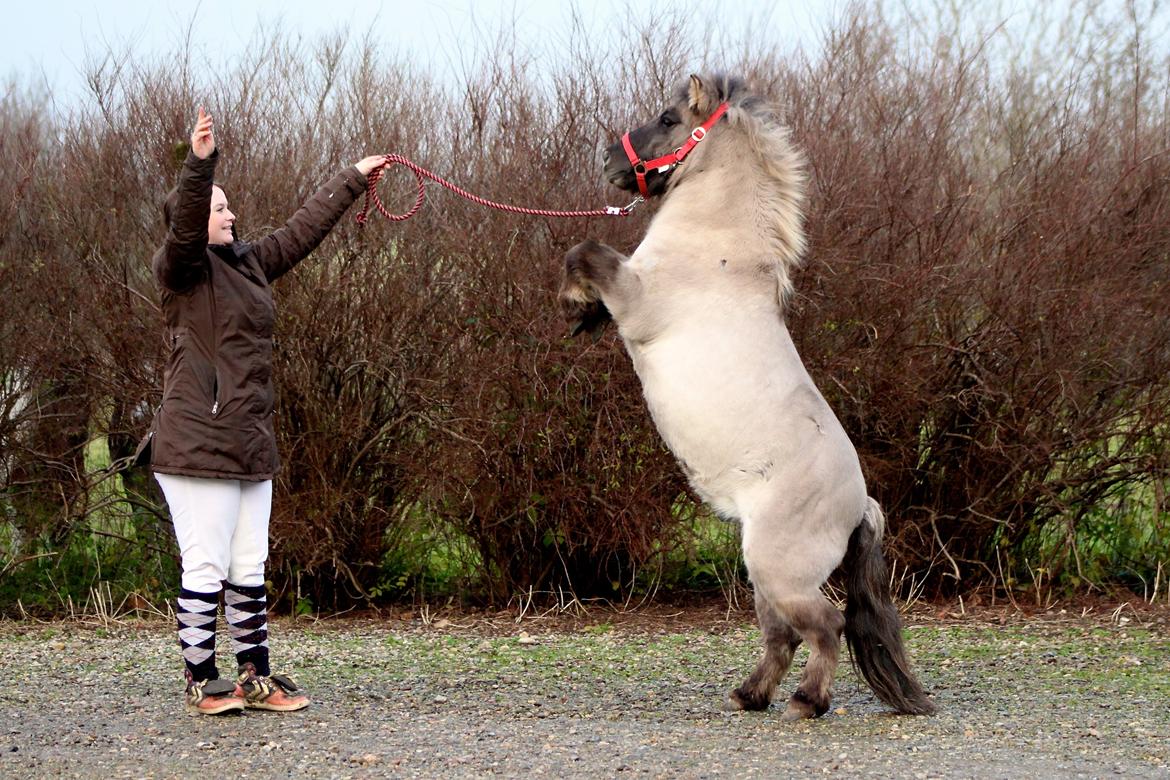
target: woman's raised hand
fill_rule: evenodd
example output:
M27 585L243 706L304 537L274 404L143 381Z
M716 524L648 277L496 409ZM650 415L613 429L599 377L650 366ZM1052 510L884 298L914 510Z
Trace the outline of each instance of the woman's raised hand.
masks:
M206 159L215 149L215 142L213 134L213 121L211 116L206 113L201 106L191 137L191 148L193 153L201 159Z
M355 166L363 176L367 176L374 170L388 164L388 160L386 155L374 155L365 158L354 164Z

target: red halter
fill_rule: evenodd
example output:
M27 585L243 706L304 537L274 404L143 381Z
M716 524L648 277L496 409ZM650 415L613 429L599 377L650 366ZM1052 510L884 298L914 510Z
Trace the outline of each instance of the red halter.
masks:
M682 162L698 143L704 139L709 131L728 109L728 102L719 105L703 124L693 130L687 142L677 150L661 157L645 162L639 158L632 145L629 132L623 135L622 144L635 173L640 194L644 198L648 197L646 178L647 170L657 170L662 173L667 172Z

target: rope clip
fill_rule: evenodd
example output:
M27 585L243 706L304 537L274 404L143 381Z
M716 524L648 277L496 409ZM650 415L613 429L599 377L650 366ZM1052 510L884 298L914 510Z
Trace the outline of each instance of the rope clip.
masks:
M606 215L624 216L628 215L640 204L646 199L639 195L627 205L623 207L611 206L606 206Z

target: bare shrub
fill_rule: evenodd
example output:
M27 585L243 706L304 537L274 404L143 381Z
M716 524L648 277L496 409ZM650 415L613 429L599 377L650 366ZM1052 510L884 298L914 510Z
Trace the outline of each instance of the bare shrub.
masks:
M470 539L490 597L500 603L517 593L562 592L587 597L613 597L627 591L641 566L677 541L679 524L671 509L685 487L649 423L635 377L613 333L594 346L570 342L552 300L563 252L587 234L629 244L643 222L537 219L506 214L485 215L479 207L441 194L446 223L444 253L460 267L460 278L445 330L452 342L451 360L439 393L419 478L429 512ZM608 141L605 127L625 123L629 99L616 99L594 64L574 62L576 68L555 74L550 92L545 94L520 65L497 60L484 75L468 82L450 126L459 127L458 112L472 118L470 132L453 132L452 165L464 164L465 186L498 200L547 208L594 208L605 200L596 173L599 149Z
M822 51L787 57L769 41L698 39L705 27L668 15L600 41L579 21L550 68L506 31L478 43L455 83L439 82L414 65L383 57L373 41L328 37L306 44L274 33L219 73L197 79L186 51L157 64L111 54L89 64L91 100L64 116L13 86L0 102L0 213L9 227L0 239L0 310L0 386L5 576L24 567L57 577L71 542L121 544L112 554L149 559L125 577L166 577L175 556L159 495L146 472L106 468L131 454L157 403L164 347L148 258L163 236L157 207L173 180L196 105L214 112L224 157L218 173L247 239L277 227L331 172L369 152L397 152L495 201L550 208L590 208L620 199L598 182L600 148L653 112L675 79L705 64L740 72L781 100L810 165L809 255L788 320L809 367L861 451L871 491L886 507L893 553L916 579L942 594L983 584L1149 577L1165 568L1170 334L1165 305L1170 171L1167 84L1136 20L1109 39L1096 16L1059 63L1001 55L1009 34L906 26L865 9L846 16L828 33ZM638 578L693 542L694 503L648 419L636 379L614 332L591 344L568 340L552 300L563 252L587 236L627 249L635 246L651 212L623 220L556 220L487 212L432 185L422 212L406 223L345 221L308 262L277 284L277 432L285 466L277 479L270 572L276 592L298 606L337 607L378 596L423 597L436 558L461 573L447 591L502 603L518 594L613 598L647 586ZM397 168L383 178L382 198L403 212L413 202L414 178Z
M1165 483L1167 475L1167 351L1170 329L1163 297L1169 216L1166 104L1136 95L1149 85L1114 81L1050 81L1048 91L1037 92L1038 73L1016 72L997 80L980 51L938 48L914 57L899 52L890 29L871 19L856 18L832 40L825 57L790 82L796 133L812 161L811 261L797 288L804 294L794 318L798 339L862 451L872 490L892 511L894 554L913 568L933 571L939 589L955 590L994 580L1008 584L1028 566L1081 575L1075 533L1091 514L1111 510L1119 497ZM1161 498L1146 507L1146 521L1164 525L1167 507ZM1057 528L1067 528L1067 544L1040 543ZM1154 570L1155 560L1128 562Z

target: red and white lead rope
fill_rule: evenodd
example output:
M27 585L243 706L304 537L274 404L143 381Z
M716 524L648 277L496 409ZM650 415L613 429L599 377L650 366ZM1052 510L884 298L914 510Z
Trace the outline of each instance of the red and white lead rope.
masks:
M424 178L434 181L469 201L506 212L549 217L583 217L628 216L643 199L639 197L625 207L608 206L603 209L576 211L561 211L529 208L495 202L472 194L397 154L386 155L387 163L369 173L363 207L356 217L358 224L366 224L371 206L390 221L403 221L415 215L421 207L425 198ZM392 214L383 205L377 191L377 186L384 173L392 165L401 165L409 169L416 177L418 192L416 202L410 210L403 214Z

